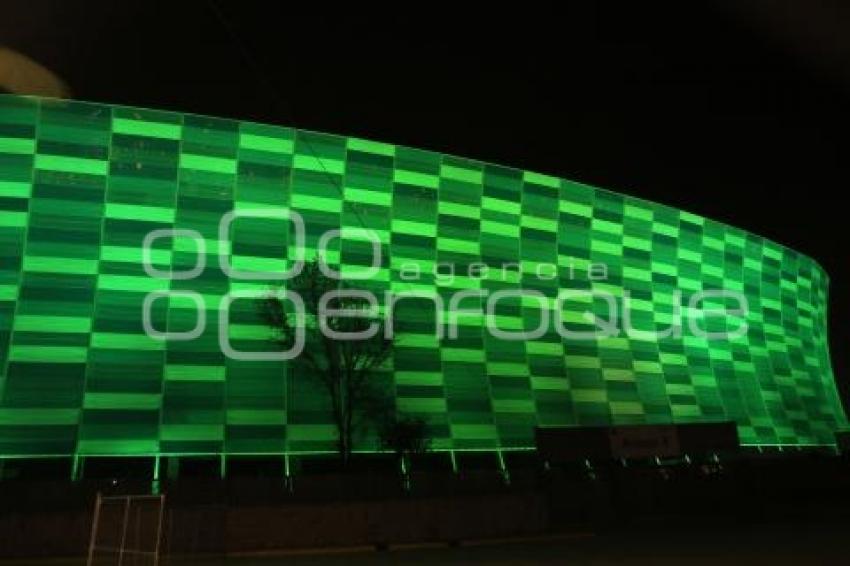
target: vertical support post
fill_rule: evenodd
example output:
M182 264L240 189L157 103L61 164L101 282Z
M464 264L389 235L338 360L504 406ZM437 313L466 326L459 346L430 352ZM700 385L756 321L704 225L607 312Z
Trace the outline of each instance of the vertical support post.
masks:
M130 504L131 496L125 496L125 504L123 520L121 540L119 550L118 566L123 566L123 559L126 541L127 532L129 515Z
M286 489L291 492L293 489L293 483L291 473L290 457L288 453L284 453L284 478Z
M99 519L101 504L101 492L96 493L95 508L93 514L93 520L91 530L87 559L87 566L92 566L93 563L94 551L96 540L99 523Z
M75 482L80 480L82 476L83 458L78 454L74 454L72 459L71 480Z
M158 517L155 546L154 553L154 557L153 566L158 566L159 562L159 557L162 534L162 524L164 508L165 499L165 495L160 495L159 499L160 505Z
M497 450L497 454L499 465L500 472L505 483L508 487L511 483L510 473L507 468L506 464L502 450Z
M405 492L410 492L412 487L412 481L410 471L410 458L408 454L402 453L399 458L400 470L402 478L402 487Z
M152 494L159 494L160 490L160 457L158 453L154 458L153 471L153 479L151 488Z
M220 479L225 479L226 475L226 457L225 453L222 452L220 455Z
M455 453L454 449L449 451L452 468L453 473L456 474L458 473L458 467Z

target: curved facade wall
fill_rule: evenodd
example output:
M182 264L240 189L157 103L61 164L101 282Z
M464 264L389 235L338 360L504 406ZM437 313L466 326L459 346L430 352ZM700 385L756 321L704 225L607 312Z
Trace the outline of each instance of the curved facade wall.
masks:
M594 327L584 310L610 319L610 304L581 292L610 293L623 311L626 294L633 331L589 340L561 336L552 325L536 340L504 341L485 330L482 316L465 318L455 339L434 337L436 310L429 300L402 301L391 369L381 374L401 410L427 418L438 449L503 449L533 446L533 426L735 420L745 444L829 444L845 419L834 385L826 337L827 275L812 259L759 237L679 210L553 177L394 145L245 122L105 105L1 96L0 111L0 455L273 454L333 450L334 436L322 390L282 362L233 360L220 351L218 311L221 297L232 291L268 289L269 280L227 277L218 263L220 251L241 272L282 270L293 253L292 226L281 220L244 217L233 222L229 254L218 237L222 216L232 210L296 210L304 220L308 254L328 229L372 229L382 242L380 269L364 286L375 291L435 291L446 299L461 290L533 289L551 305L561 289L580 292L563 304L563 327L576 331ZM681 337L651 335L669 328L695 292L728 289L746 296L745 335L714 341L685 327ZM267 350L269 334L249 300L236 300L230 307L228 339L235 350ZM540 301L514 298L501 301L493 313L502 330L535 329L542 317ZM167 279L169 269L181 274L199 266L199 243L181 233L152 240L150 258L163 277L154 277L142 267L144 240L153 230L193 230L203 237L205 267L192 279ZM370 264L372 253L362 238L335 239L325 257L347 269ZM190 333L198 321L198 296L207 320L191 340L156 340L145 333L142 317L146 296L157 291L173 294L150 304L150 325L161 332ZM724 331L741 323L732 316L703 320L708 329ZM374 447L373 439L360 438L361 450Z

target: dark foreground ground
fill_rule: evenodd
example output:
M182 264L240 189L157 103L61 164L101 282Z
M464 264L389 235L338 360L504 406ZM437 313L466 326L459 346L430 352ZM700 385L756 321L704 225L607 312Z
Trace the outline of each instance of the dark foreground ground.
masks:
M625 531L601 534L577 533L499 542L480 541L474 545L454 547L425 547L394 549L383 551L350 550L327 554L294 554L275 556L247 556L237 557L165 559L164 564L203 566L274 566L445 565L461 564L498 565L553 564L588 565L733 565L748 564L791 565L812 564L825 565L850 563L848 525L812 522L792 525L763 525L731 528L681 525L676 527L644 525ZM81 566L85 561L43 560L0 562L1 565L64 566ZM132 558L127 557L124 564L134 565ZM100 564L118 564L104 559ZM134 564L146 563L140 560Z
M523 488L521 483L489 485L478 476L460 476L436 497L432 491L401 496L352 490L358 476L315 484L323 489L311 493L307 476L294 492L283 490L279 481L271 479L278 491L252 483L252 491L233 482L200 489L206 498L217 494L219 499L197 503L178 485L169 487L170 506L160 562L164 566L217 566L501 564L656 564L660 565L743 564L850 564L850 460L802 453L793 457L731 460L728 465L628 466L597 466L594 476L569 475L570 469L541 471ZM84 566L92 510L86 508L86 486L74 484L60 502L65 483L37 497L36 484L2 482L0 495L1 555L60 557L78 555L78 559L34 559L0 560L0 565ZM119 565L118 557L108 551L110 536L97 539L104 550L93 566ZM127 548L138 548L140 525L150 523L138 520L128 532ZM118 534L121 521L102 515L103 533ZM122 566L146 566L151 558L125 554ZM275 556L235 552L285 548ZM394 541L443 541L398 548ZM375 541L390 543L389 549L375 550ZM185 487L202 488L206 485L190 481ZM479 491L462 491L461 486L474 487ZM333 545L361 545L360 549ZM41 510L53 500L53 509ZM460 541L450 547L444 541Z
M326 556L291 556L274 560L229 560L234 566L321 565L379 565L474 564L514 565L529 564L616 565L628 564L647 565L769 564L773 565L828 564L850 564L850 530L847 525L789 526L752 526L744 530L720 529L678 529L641 527L638 532L604 534L467 547L431 549L418 549Z

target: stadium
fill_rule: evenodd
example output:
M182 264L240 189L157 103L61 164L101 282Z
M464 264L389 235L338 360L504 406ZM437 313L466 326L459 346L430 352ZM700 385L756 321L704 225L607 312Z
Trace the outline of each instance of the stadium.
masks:
M328 263L345 275L372 268L373 244L359 235L365 230L379 238L380 261L363 285L383 303L386 292L424 295L400 301L396 343L390 365L380 374L400 410L427 421L435 452L502 452L534 449L534 427L735 422L743 446L828 446L846 422L830 366L827 334L828 276L815 260L756 235L673 208L556 177L386 143L226 119L108 105L2 95L0 103L0 456L9 459L63 459L77 475L83 460L110 457L180 458L289 457L334 452L336 438L322 391L295 366L279 360L235 359L221 351L222 335L236 352L267 352L270 332L248 299L232 300L221 324L221 300L235 292L263 292L276 282L273 274L321 251ZM449 303L453 292L514 293L493 308L498 328L519 332L540 329L541 300L575 333L594 329L593 317L611 317L602 295L629 302L630 323L638 331L578 339L548 326L532 340L499 340L486 330L486 316L464 316L454 340L436 333L442 311L427 293ZM738 316L702 318L706 330L732 333L727 340L710 339L693 324L669 336L680 314L692 312L694 295L717 290L733 291L747 300ZM358 452L378 450L374 436L357 438ZM304 221L302 238L285 218L294 211ZM166 340L145 331L143 313L159 332L179 338ZM222 218L232 213L227 242L221 238ZM322 236L335 229L340 235L320 246ZM564 289L574 294L557 304Z

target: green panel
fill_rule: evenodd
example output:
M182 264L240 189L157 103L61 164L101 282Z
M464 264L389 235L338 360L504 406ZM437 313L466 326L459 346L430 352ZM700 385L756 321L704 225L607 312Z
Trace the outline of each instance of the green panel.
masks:
M375 293L385 307L385 292L432 291L448 305L458 291L533 292L539 298L511 296L493 306L494 320L502 331L532 331L545 321L540 300L551 310L562 291L607 291L622 305L629 299L632 332L586 340L561 336L550 322L534 340L506 341L494 336L482 313L461 316L456 336L434 336L440 318L431 298L406 298L395 305L399 325L390 370L378 375L403 411L427 420L437 449L478 450L531 448L534 426L736 421L743 443L781 445L833 444L833 432L846 425L830 365L826 331L828 275L812 259L744 231L665 206L541 174L377 142L245 122L106 105L0 96L0 455L271 454L334 450L335 441L328 400L320 387L297 367L281 362L230 359L219 345L219 301L230 291L268 289L273 280L226 276L219 263L219 250L242 275L288 270L296 256L292 226L285 219L243 217L232 222L228 242L220 242L219 221L230 211L299 212L305 223L306 256L310 258L327 230L349 230L331 241L325 256L330 266L350 275L372 266L372 248L351 230L371 229L380 243L381 256L375 276L358 284ZM749 304L745 336L713 341L686 329L681 336L660 337L696 292L715 289L742 292ZM268 333L250 299L238 299L228 311L230 345L238 351L268 351ZM575 332L593 329L583 310L605 318L607 304L584 295L564 302L565 328ZM191 340L160 340L146 334L141 313L150 292L175 293L152 302L149 324L158 332L188 333L203 316L205 323ZM733 330L738 322L716 317L700 323L709 331ZM166 231L150 244L153 275L143 266L143 242L156 230ZM468 296L459 308L486 310L487 297ZM187 273L203 262L196 277L167 279L161 275ZM359 450L375 449L374 437L359 438Z

